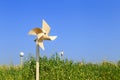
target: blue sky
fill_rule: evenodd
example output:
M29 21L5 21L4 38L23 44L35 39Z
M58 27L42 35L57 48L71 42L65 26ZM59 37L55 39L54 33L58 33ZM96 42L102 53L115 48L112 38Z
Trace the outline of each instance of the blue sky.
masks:
M42 56L45 55L49 57L56 52L64 51L64 57L76 61L80 61L84 60L87 62L100 62L106 59L109 61L116 61L120 60L120 36L119 38L120 32L120 1L114 0L18 0L1 0L0 3L0 56L0 64L19 64L19 54L21 51L24 52L25 56L27 56L30 54L35 56L35 44L33 41L34 37L33 36L29 36L28 33L31 29L37 27L41 27L42 23L42 19L45 19L47 23L51 26L51 31L50 35L58 35L58 37L55 41L49 42L51 41L45 41L45 51L40 50Z

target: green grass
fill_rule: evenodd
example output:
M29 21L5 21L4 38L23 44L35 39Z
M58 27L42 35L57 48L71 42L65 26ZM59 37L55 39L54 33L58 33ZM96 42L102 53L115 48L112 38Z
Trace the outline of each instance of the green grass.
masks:
M76 62L76 63L70 60L64 59L66 60L60 60L60 58L58 57L46 58L48 57L44 57L40 58L40 80L120 80L120 62L119 60L117 64L105 61L102 61L104 62L97 64L99 63L94 64L92 63ZM11 66L4 66L6 65L0 66L0 80L35 80L36 71L35 58L33 57L28 57L30 58L26 61L24 63L23 67L19 66L9 65Z

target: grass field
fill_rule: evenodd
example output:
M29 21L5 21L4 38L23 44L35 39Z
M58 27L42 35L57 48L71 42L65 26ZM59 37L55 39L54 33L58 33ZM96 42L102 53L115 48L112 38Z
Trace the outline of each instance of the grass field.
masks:
M93 63L76 62L74 62L70 60L64 59L66 60L60 60L60 58L58 57L53 57L49 58L45 57L41 57L43 58L40 58L40 80L120 80L120 61L117 62L119 63L114 63L106 61L104 61L100 63L93 64ZM10 66L2 65L0 67L0 80L35 80L36 71L35 58L33 57L29 57L29 59L25 61L23 67L19 66L9 65Z

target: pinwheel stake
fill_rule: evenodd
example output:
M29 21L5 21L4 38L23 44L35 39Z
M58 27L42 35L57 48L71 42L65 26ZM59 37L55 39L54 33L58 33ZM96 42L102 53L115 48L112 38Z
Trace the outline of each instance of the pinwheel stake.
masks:
M35 39L36 45L36 80L39 80L39 47L43 49L44 51L44 47L43 42L45 40L54 40L58 37L56 36L49 36L50 28L49 26L45 21L44 19L42 22L42 29L38 28L36 28L32 29L29 33L30 35L34 35L38 37Z

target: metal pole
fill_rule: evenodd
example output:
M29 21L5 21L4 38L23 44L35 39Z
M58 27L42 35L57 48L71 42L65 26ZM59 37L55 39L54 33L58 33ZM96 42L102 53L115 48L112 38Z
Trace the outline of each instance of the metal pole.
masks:
M39 80L39 46L40 45L36 44L36 80Z
M20 63L22 67L23 64L22 57L20 57Z
M24 53L22 52L20 52L20 64L21 68L23 64L23 59Z

